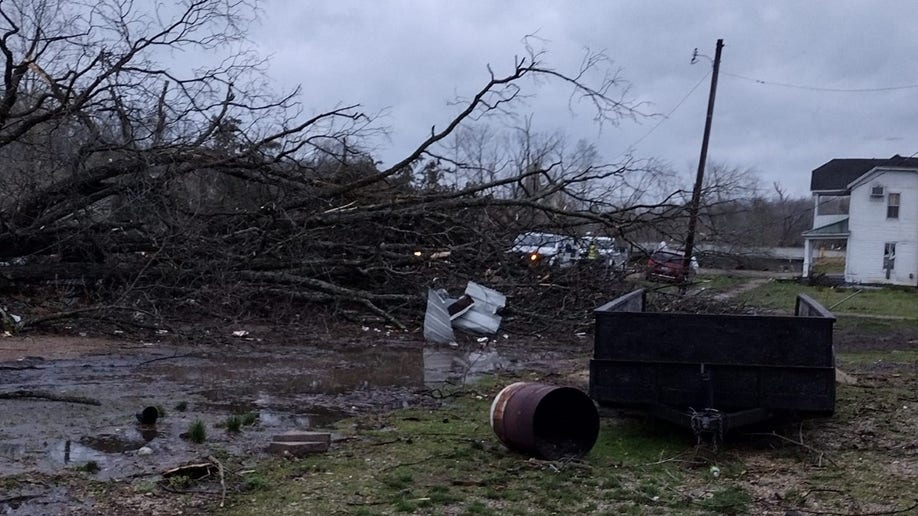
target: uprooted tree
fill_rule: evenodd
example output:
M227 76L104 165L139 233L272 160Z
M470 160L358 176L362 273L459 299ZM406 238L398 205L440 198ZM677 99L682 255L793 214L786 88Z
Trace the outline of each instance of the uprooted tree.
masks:
M461 104L450 121L436 128L401 160L382 170L360 144L382 128L356 104L307 115L295 92L275 98L258 80L265 63L243 49L208 67L169 66L167 62L177 51L210 62L216 49L244 48L246 15L256 8L244 0L186 0L173 5L142 6L117 0L85 4L53 0L15 0L0 2L0 51L4 57L0 122L0 290L14 294L37 285L55 285L62 298L83 303L59 308L66 315L105 309L105 314L199 312L225 315L312 303L368 313L397 325L405 307L417 308L424 288L434 283L487 277L496 282L511 269L506 247L518 231L548 228L614 233L680 212L680 203L666 200L645 204L636 185L642 172L634 162L603 166L589 148L538 143L528 133L514 154L487 160L482 153L449 151L491 116L507 116L529 86L553 80L571 88L569 102L587 106L599 124L639 115L618 75L605 75L605 57L590 53L574 73L559 72L543 62L544 53L531 47L503 74L488 68L481 88Z

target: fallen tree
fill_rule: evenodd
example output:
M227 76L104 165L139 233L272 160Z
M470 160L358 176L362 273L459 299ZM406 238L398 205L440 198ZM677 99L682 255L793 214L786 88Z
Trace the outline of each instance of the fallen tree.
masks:
M679 193L645 204L629 179L643 172L636 162L601 164L586 152L568 156L558 144L533 152L530 139L520 160L473 161L443 151L462 129L493 116L507 116L523 96L523 87L546 80L569 85L572 103L586 103L598 124L641 115L625 95L628 89L617 74L602 74L609 63L602 54L587 54L581 68L567 74L547 66L544 53L529 46L503 74L488 68L482 87L462 103L453 117L397 162L383 169L358 144L381 129L356 103L304 117L295 93L273 98L253 80L265 64L246 52L188 74L174 71L158 62L163 50L210 51L243 41L249 3L239 0L199 0L148 9L111 0L80 7L58 0L18 0L0 5L4 78L0 105L0 155L6 164L0 178L0 290L13 295L38 286L58 289L60 314L104 316L150 314L175 316L189 313L262 315L305 303L358 309L400 327L405 313L416 319L424 288L484 277L500 288L529 287L546 272L523 267L506 251L515 234L535 228L576 234L588 231L613 235L682 213ZM61 319L53 314L32 319L47 323ZM587 279L583 289L596 289L596 280Z

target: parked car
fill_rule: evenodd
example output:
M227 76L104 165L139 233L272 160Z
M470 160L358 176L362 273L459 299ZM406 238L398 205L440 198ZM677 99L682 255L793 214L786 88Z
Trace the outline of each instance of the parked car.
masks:
M662 249L656 251L650 256L645 273L646 279L654 281L661 281L677 283L689 282L693 280L698 268L698 263L695 257L693 256L688 267L685 266L685 260L683 252L667 249Z
M574 240L569 237L547 233L528 232L519 235L508 252L522 254L530 264L546 263L550 265L569 266L577 255L577 251Z

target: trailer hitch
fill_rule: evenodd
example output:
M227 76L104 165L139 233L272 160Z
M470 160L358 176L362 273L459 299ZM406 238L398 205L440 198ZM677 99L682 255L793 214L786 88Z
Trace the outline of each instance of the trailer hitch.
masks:
M699 445L705 437L709 437L712 442L715 446L722 441L725 430L725 421L724 416L718 409L708 408L698 412L690 407L690 426L697 439Z

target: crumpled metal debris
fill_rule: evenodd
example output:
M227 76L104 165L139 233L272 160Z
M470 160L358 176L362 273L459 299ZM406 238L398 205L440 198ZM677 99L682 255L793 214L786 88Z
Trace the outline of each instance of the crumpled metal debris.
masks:
M23 323L23 319L22 317L8 312L5 307L0 307L0 330L2 330L6 333L20 328Z
M429 289L427 306L424 325L424 337L429 342L439 344L452 344L456 342L454 328L477 334L494 335L499 328L502 318L498 313L506 304L506 296L497 291L470 281L467 285L463 296L453 299L444 289Z

